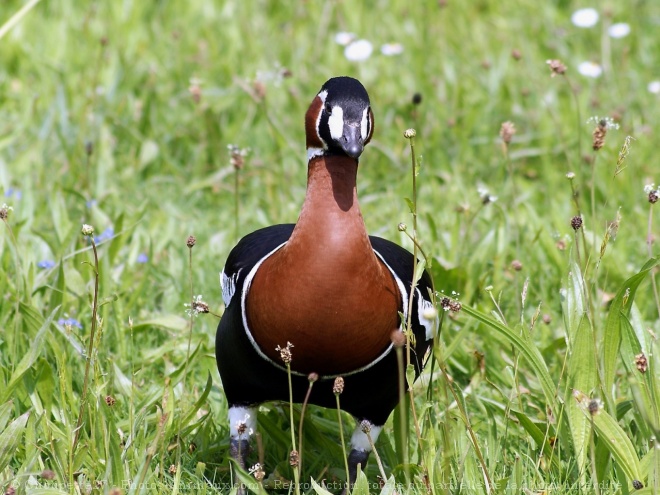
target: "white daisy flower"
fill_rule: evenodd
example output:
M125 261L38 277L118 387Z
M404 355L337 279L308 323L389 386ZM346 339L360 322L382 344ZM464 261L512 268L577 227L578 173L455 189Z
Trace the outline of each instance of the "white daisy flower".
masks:
M386 43L381 46L381 53L386 56L394 56L403 53L404 49L402 44L398 43Z
M656 94L660 94L660 81L656 80L657 81L653 81L648 84L647 88L650 93Z
M353 61L357 62L367 60L371 55L373 51L373 47L372 43L365 39L361 39L350 43L346 47L344 51L344 55L349 61Z
M615 38L623 38L629 35L631 31L630 25L626 23L616 23L611 25L608 29L608 33L610 37Z
M574 25L581 28L588 28L592 27L597 23L599 19L599 15L597 11L593 8L584 8L575 11L571 16L571 20Z
M590 61L586 61L579 64L578 68L578 72L583 75L589 77L593 78L597 78L601 76L603 71L602 67L598 64Z

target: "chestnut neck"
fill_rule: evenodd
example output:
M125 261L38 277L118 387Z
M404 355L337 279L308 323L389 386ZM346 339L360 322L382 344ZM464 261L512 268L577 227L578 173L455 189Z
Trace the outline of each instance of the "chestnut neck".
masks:
M295 347L293 369L301 373L317 372L322 375L340 374L356 370L371 363L389 347L391 331L398 327L401 299L393 276L373 251L359 207L356 188L357 161L348 156L313 157L309 162L307 192L298 221L290 238L281 248L264 260L254 276L246 304L248 327L260 350L276 363L281 361L275 347L291 341Z
M315 246L323 250L326 255L332 252L337 254L350 252L355 259L361 255L374 256L359 205L356 185L358 161L345 155L316 156L309 161L306 196L295 228L287 244L287 249L296 250L299 243L303 243L307 251Z

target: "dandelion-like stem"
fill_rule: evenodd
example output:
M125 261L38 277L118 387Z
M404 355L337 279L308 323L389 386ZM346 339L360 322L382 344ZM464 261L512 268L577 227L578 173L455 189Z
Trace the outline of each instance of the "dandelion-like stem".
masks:
M76 425L74 439L71 451L71 457L73 457L80 438L87 399L90 372L92 357L95 350L94 346L97 323L99 283L99 267L97 247L93 237L90 234L90 238L94 259L94 287L91 329L86 359L80 407Z
M595 227L596 224L596 208L595 203L596 175L596 162L598 153L594 152L592 161L591 166L591 186L590 190L591 198L591 212L592 216L591 221ZM596 249L597 244L596 241L596 229L594 228L592 231L593 245L593 249Z
M370 446L375 457L382 479L386 480L387 478L381 459L375 447L375 445L369 431L365 432Z
M413 219L412 239L414 243L413 250L413 274L417 273L417 267L418 261L417 256L418 246L416 233L417 229L417 189L416 185L417 165L414 144L414 132L408 137L411 151L412 169L412 205L411 212ZM408 301L406 328L406 335L407 339L406 346L406 363L411 363L411 350L412 314L412 310L414 291L418 281L413 279L410 290L410 294Z
M412 310L414 294L417 283L414 277L417 272L418 260L417 221L417 185L416 178L418 171L418 166L415 153L414 139L416 132L411 129L405 132L404 135L409 140L411 153L412 175L412 206L411 211L413 219L412 233L413 245L413 280L410 289L410 293L408 301L406 328L406 365L412 364L411 355L411 348L413 344L412 335ZM410 404L412 416L415 428L415 431L421 450L422 438L415 406L412 383L408 383L408 390L410 397ZM423 464L423 460L420 455L420 463ZM408 452L406 447L406 458Z
M649 213L647 232L647 238L646 240L648 256L653 258L652 245L653 240L652 235L652 220L653 204L650 204ZM656 304L659 317L660 315L660 298L658 292L654 271L652 269L651 274L651 281L653 289Z
M240 209L239 194L239 183L240 185L239 177L240 167L235 167L234 182L234 236L236 240L238 240L239 234L239 213Z
M189 253L188 261L190 294L191 302L191 309L189 319L189 330L187 343L186 356L182 381L185 390L187 378L189 359L191 347L192 333L194 321L196 314L194 310L196 301L194 293L193 280L193 272L192 268L193 264L193 254L192 256L194 242L190 242L191 238L189 237L188 247ZM181 465L181 432L183 415L179 415L179 422L177 430L177 441L176 464L178 470Z
M395 346L395 350L397 359L399 382L399 399L401 419L401 429L400 433L401 437L401 444L404 450L403 455L406 480L408 483L410 479L409 458L409 452L407 438L407 412L405 406L405 372L403 350L401 346Z
M302 444L303 440L303 428L304 420L306 409L312 389L313 385L315 381L310 379L308 389L304 400L302 406L299 424L298 437L298 445L299 461L298 468L301 470L303 454Z
M341 413L340 400L339 395L341 394L335 393L336 400L337 418L338 420L340 436L342 450L345 468L346 478L346 484L347 490L349 487L350 480L348 462L346 452L343 425L341 417Z
M590 426L591 424L590 433L590 461L592 473L592 483L596 495L600 495L600 487L598 481L597 471L596 464L596 452L594 436L595 436L594 419L592 414L590 418Z
M296 443L294 427L293 408L293 397L292 378L290 362L286 362L285 365L286 365L288 381L289 393L289 407L292 451L295 451L296 447ZM300 467L299 463L293 467L295 485L294 492L296 495L300 495Z

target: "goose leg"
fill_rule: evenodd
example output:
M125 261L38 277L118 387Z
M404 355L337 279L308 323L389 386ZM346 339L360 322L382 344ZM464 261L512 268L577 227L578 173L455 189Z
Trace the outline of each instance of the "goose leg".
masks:
M237 406L232 406L229 410L230 440L230 446L229 453L232 459L234 459L238 465L243 470L247 470L247 459L251 450L250 441L256 427L256 408ZM238 491L238 495L243 495L247 493L244 486L240 485Z
M348 486L342 491L342 495L347 495L348 491L348 487L352 488L357 479L358 464L363 472L366 467L367 462L372 449L367 433L362 430L363 422L359 422L353 433L351 440L351 450L348 457L348 476L349 474ZM374 444L383 426L375 426L369 423L369 435Z

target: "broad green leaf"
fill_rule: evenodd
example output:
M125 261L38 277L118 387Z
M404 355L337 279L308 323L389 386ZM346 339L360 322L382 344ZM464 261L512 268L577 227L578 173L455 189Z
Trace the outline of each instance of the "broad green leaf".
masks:
M571 269L568 275L568 281L566 293L565 308L567 319L567 328L571 346L573 346L576 334L585 314L584 287L581 270L574 261L571 265Z
M426 265L426 263L424 259L422 259L417 261L416 269L414 275L413 284L417 284L417 283L421 278L424 272Z
M406 378L408 387L410 388L413 386L415 378L415 368L413 364L409 363L406 367Z
M393 475L391 475L383 487L380 493L380 495L393 495L397 492L395 492L396 487L396 483L395 479Z
M147 165L157 158L159 154L159 147L157 143L152 140L148 139L143 142L140 150L139 161L139 165L140 169Z
M369 483L366 476L362 470L360 465L358 465L358 469L356 481L351 492L351 495L370 495L369 487Z
M396 455L398 464L403 465L406 461L406 455L408 443L408 435L409 433L407 420L410 406L410 395L406 393L395 409L393 415L393 433Z
M646 373L641 373L637 368L635 362L635 357L641 353L641 345L637 338L637 334L633 328L631 322L623 315L620 319L622 339L621 341L620 352L625 368L630 378L633 389L633 395L638 410L641 415L650 428L657 433L660 426L658 405L653 399L653 388L657 385L652 375L652 369L648 369Z
M3 472L5 468L16 453L16 449L21 445L21 441L24 433L30 413L26 412L11 422L8 426L0 435L0 472Z
M411 199L407 198L404 198L404 199L408 206L410 212L413 214L415 213L415 208L413 203Z
M12 415L12 411L14 406L13 400L9 400L9 401L1 405L0 406L0 431L4 431L4 430L10 419Z
M602 364L604 384L603 388L610 394L613 389L614 380L617 370L617 360L621 338L621 321L623 316L627 317L630 312L636 291L640 284L648 274L659 262L659 258L653 258L647 262L637 274L625 281L617 293L611 304L606 322L603 340L602 360Z
M569 382L570 389L580 390L591 396L597 382L597 375L594 343L591 326L587 316L583 314L578 324L573 340L568 368ZM590 441L590 421L584 415L579 404L575 401L568 401L567 406L567 411L576 461L578 466L578 472L586 474L586 467L588 460L588 448Z
M50 303L49 307L53 308L58 307L62 304L64 295L66 289L64 268L62 260L60 260L57 267L57 277L54 285L51 289Z
M643 479L639 460L636 453L636 450L627 434L619 425L616 421L606 410L602 409L595 414L591 415L583 400L580 403L580 409L590 422L593 421L593 425L600 441L604 442L613 457L630 481Z
M5 402L14 388L18 384L25 372L32 367L41 353L45 342L45 337L55 315L59 311L59 307L55 308L45 321L32 307L20 303L19 308L26 321L26 324L32 331L40 319L42 321L41 326L37 332L31 343L28 351L23 357L14 370L10 380L1 397L0 402Z
M119 237L120 234L124 234L123 230L124 224L125 214L122 212L114 222L114 230L118 238L113 239L108 249L108 258L110 263L114 264L118 253L123 244L120 240L127 238L126 234L123 238Z
M317 495L333 495L332 493L322 487L312 478L311 479L311 483L314 490Z
M558 472L560 468L559 460L559 456L557 452L553 452L550 442L552 437L556 432L551 428L547 433L543 430L526 415L513 409L511 412L516 416L522 426L538 446L542 446L543 452L547 459L551 459L553 469Z
M59 246L65 244L69 238L73 225L69 218L65 201L62 194L59 190L54 197L50 199L49 206L52 217L53 227L57 235L58 245L58 253L59 251Z

